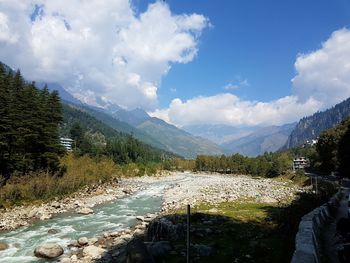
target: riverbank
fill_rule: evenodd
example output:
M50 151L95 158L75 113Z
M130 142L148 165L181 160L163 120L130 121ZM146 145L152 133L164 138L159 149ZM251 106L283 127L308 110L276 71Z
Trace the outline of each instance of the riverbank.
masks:
M37 206L19 207L0 213L1 226L3 230L9 230L28 225L35 220L44 220L41 225L45 224L45 229L41 229L40 241L37 245L42 244L53 238L63 246L64 252L63 256L66 262L90 262L95 257L107 256L111 258L125 258L127 244L138 236L142 236L147 229L148 223L158 216L164 216L185 208L187 202L193 206L205 203L213 205L225 202L261 202L278 205L294 198L296 194L305 190L289 182L263 178L257 179L247 176L239 176L212 174L174 173L158 176L150 176L127 178L120 178L115 182L85 189L65 198L42 204ZM79 215L77 223L84 220L84 224L96 224L88 218L96 218L101 225L99 230L95 229L93 234L88 235L88 239L84 238L87 234L86 230L91 229L88 225L83 232L75 228L73 240L62 240L57 238L66 236L63 232L68 231L72 226L69 217L77 213L86 214L95 213L91 215ZM150 214L140 212L136 213L128 209L129 200L142 207L145 201L145 206L150 207L153 201L146 201L148 196L152 198L153 194L157 196ZM121 205L122 210L112 210L101 213L102 209L125 199ZM118 226L118 216L125 218L126 222L130 222L129 226ZM66 229L61 233L56 234L58 221ZM101 219L112 223L105 232ZM9 249L17 249L15 244L8 240ZM91 249L98 254L92 256ZM117 253L111 248L118 247ZM49 217L53 217L53 227ZM142 192L148 195L139 196ZM65 216L64 212L72 212ZM83 238L80 243L78 238Z
M97 205L127 196L151 184L164 181L174 182L182 178L184 179L178 182L172 187L165 191L163 198L162 213L169 213L182 207L184 208L186 204L194 205L205 202L211 204L219 203L225 201L230 202L240 200L253 200L257 202L272 203L281 203L293 199L295 194L300 191L300 187L291 184L287 182L280 182L273 179L257 179L247 176L238 176L203 174L194 174L194 175L178 173L166 173L156 176L149 176L126 178L116 178L114 181L96 186L87 187L62 199L57 198L52 201L42 203L38 205L20 206L9 209L0 209L0 231L10 231L29 224L36 220L47 220L58 214L68 212L88 213L92 212L90 209Z

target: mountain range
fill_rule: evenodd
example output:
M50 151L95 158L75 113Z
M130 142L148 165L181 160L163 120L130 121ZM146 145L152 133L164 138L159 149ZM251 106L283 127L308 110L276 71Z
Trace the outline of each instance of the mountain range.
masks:
M337 104L331 108L321 112L318 112L310 116L302 118L295 127L289 136L284 148L288 149L294 147L299 146L305 143L309 140L315 139L325 130L336 126L343 120L350 115L350 97L342 102Z
M227 125L211 125L209 124L185 126L180 128L170 124L160 119L151 116L142 109L138 108L131 110L127 110L117 105L100 98L95 99L96 105L89 105L82 102L73 96L63 87L58 83L52 83L36 82L37 88L43 88L46 84L50 91L54 90L58 91L63 102L64 110L72 109L88 115L112 129L121 133L131 134L136 138L150 146L188 158L195 158L198 154L210 155L231 154L238 153L248 156L256 156L268 152L273 152L281 149L285 149L301 145L308 140L317 138L323 130L334 127L338 124L346 117L350 115L350 98L323 112L318 112L295 123L278 126L258 127L235 127ZM4 64L6 70L12 71L11 68ZM89 119L85 117L81 119Z

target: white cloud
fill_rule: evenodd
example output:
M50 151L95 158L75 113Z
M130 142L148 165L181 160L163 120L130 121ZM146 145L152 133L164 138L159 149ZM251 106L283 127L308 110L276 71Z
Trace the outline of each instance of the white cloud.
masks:
M300 54L295 63L297 74L292 80L293 86L293 92L301 101L305 101L311 97L323 103L323 108L331 106L349 97L350 97L350 31L344 28L334 32L327 41L323 43L320 49L307 54Z
M10 28L8 18L6 14L0 12L0 43L7 43L12 44L18 41L18 35L12 33Z
M94 101L94 96L98 95L126 107L142 107L152 109L157 105L157 90L162 77L169 71L172 63L187 63L194 59L197 53L198 39L201 33L209 24L208 19L198 14L190 14L176 15L172 14L167 4L162 1L158 1L150 5L144 13L136 15L129 0L91 0L87 1L81 0L67 2L59 0L0 0L0 43L6 41L6 45L2 45L0 51L0 60L14 67L19 67L28 79L60 82L73 93L83 98L87 101ZM36 17L34 21L29 18L33 15L34 9Z
M207 97L197 97L184 102L177 98L173 100L167 109L157 110L150 114L157 116L180 126L190 124L201 124L205 123L218 124L245 125L269 125L280 124L297 121L301 118L334 105L350 97L350 31L347 29L342 29L334 32L327 41L322 44L320 49L306 54L299 54L295 63L297 74L292 80L292 95L268 102L249 101L243 100L236 96L228 93ZM233 90L245 85L249 85L248 81L238 79L235 84L230 83L223 88L226 90Z
M304 103L300 103L297 97L293 96L289 96L270 102L245 101L234 95L229 93L225 93L207 97L199 97L182 102L179 98L172 100L169 108L152 112L151 115L165 120L180 126L192 124L220 124L243 125L251 126L256 125L278 125L294 121L298 118L300 118L315 112L320 106L319 102L313 99L310 99Z

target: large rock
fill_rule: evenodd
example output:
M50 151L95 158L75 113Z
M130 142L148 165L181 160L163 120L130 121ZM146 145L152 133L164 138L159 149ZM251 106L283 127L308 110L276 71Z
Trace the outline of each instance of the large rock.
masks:
M94 259L102 258L101 257L102 255L105 251L106 250L99 247L93 245L89 245L83 249L83 255L86 256L90 257Z
M76 211L80 214L81 214L85 215L94 213L95 212L91 209L86 207L84 207Z
M88 241L87 237L80 237L78 240L78 244L82 246L87 245L89 241Z
M154 242L150 243L149 242L148 249L154 258L161 258L168 255L172 248L169 241L159 241L158 242Z
M35 256L41 258L46 258L50 259L58 257L64 253L64 252L63 248L59 245L54 243L48 243L35 248L34 253Z
M6 243L4 243L0 242L0 251L5 250L9 248L9 245Z
M155 262L152 256L149 252L145 244L139 239L134 239L134 240L127 244L127 262L130 263L153 263Z

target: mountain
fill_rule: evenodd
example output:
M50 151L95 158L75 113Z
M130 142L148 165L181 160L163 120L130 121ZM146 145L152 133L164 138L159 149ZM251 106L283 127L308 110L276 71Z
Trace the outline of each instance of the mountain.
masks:
M130 111L123 109L111 110L110 105L107 106L109 107L99 108L100 114L103 112L112 118L128 124L135 129L146 134L158 143L157 147L174 153L187 158L195 158L198 154L215 155L222 154L222 151L218 145L208 140L191 134L173 125L169 124L162 120L157 118L151 117L143 110L139 108ZM102 116L93 115L100 119ZM104 117L104 121L106 121L105 116Z
M63 111L63 121L60 127L60 135L64 137L70 137L70 131L74 123L78 122L84 131L88 131L91 133L98 133L102 134L106 138L116 138L120 141L129 141L130 134L123 133L118 131L92 116L86 112L81 110L80 108L70 104L62 103ZM166 158L170 157L171 158L176 156L174 154L160 149L149 145L136 139L132 140L140 146L151 155L160 156L166 157Z
M136 138L143 142L152 146L160 149L167 150L167 147L157 140L150 136L146 133L136 128L125 122L119 120L106 113L103 109L84 104L76 105L71 103L71 107L74 107L79 110L88 114L117 131L123 133L132 134Z
M335 127L337 125L343 120L350 115L350 97L344 101L325 111L316 113L311 116L302 118L291 133L284 147L285 148L292 148L304 144L307 140L316 139L324 130Z
M206 139L199 137L194 136L186 131L180 129L173 125L169 124L162 120L154 117L148 119L137 126L137 128L147 133L154 138L155 138L163 144L167 146L167 150L188 158L195 158L198 154L214 155L218 155L223 153L219 146L212 142Z
M280 149L286 142L291 132L295 126L295 122L291 124L287 124L280 126L271 126L260 128L248 135L232 141L221 144L221 146L227 154L240 153L240 154L253 157L259 155L263 154L266 152L274 152Z
M230 141L237 140L243 137L250 135L250 134L257 129L254 127L237 127L226 125L217 125L204 124L200 125L190 125L182 127L182 129L192 134L205 138L214 142L218 144L222 144Z

